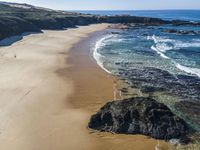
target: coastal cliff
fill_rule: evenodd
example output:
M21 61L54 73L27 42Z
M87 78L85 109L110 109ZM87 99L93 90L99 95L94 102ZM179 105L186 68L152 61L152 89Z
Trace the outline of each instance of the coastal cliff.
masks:
M154 25L165 24L170 22L166 21L156 18L139 17L129 16L107 16L89 15L73 12L57 11L25 4L18 4L14 3L0 2L0 40L26 32L41 32L41 30L46 29L56 30L68 28L73 27L75 27L79 25L85 25L99 23L140 23Z

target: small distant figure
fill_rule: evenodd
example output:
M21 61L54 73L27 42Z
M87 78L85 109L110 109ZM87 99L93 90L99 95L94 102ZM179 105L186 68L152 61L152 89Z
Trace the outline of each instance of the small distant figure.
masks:
M16 54L15 53L14 58L17 58Z

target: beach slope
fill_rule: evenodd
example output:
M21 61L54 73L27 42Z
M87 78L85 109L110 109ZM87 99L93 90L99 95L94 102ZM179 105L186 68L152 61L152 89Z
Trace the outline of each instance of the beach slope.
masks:
M44 33L25 36L22 40L17 42L10 46L0 48L0 132L0 150L64 150L69 149L73 150L84 149L91 149L91 140L88 136L85 124L88 114L84 110L71 107L69 103L69 98L73 93L73 84L66 74L62 78L57 71L61 69L66 69L70 66L66 62L69 51L75 43L92 32L104 29L108 26L105 24L94 25L61 31L44 31Z

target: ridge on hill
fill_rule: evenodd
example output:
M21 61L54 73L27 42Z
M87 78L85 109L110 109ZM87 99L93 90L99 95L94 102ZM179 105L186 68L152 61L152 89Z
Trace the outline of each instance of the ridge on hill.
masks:
M126 15L108 16L104 16L87 14L83 14L75 12L70 12L58 10L54 10L46 8L34 6L27 4L18 3L0 2L0 40L26 32L40 32L45 29L55 30L59 30L67 28L75 27L79 25L86 25L98 23L121 23L125 24L129 23L133 23L149 25L160 25L164 24L183 25L183 24L196 25L200 26L200 23L194 23L187 21L176 20L172 21L168 21L157 18L145 17L139 17Z
M17 35L26 32L41 32L41 30L46 29L57 29L55 30L62 29L72 27L74 27L78 25L85 25L97 23L143 23L156 24L160 24L169 23L166 21L164 21L160 19L154 18L141 17L125 16L108 16L88 15L74 12L58 11L50 9L39 7L34 6L27 4L10 3L6 2L0 2L0 40L4 39L8 37Z

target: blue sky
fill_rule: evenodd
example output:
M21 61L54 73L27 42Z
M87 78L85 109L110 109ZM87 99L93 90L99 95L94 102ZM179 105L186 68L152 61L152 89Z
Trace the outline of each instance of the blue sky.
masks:
M68 10L138 10L167 9L200 9L200 0L4 0L6 1L13 2L26 3L55 9Z

